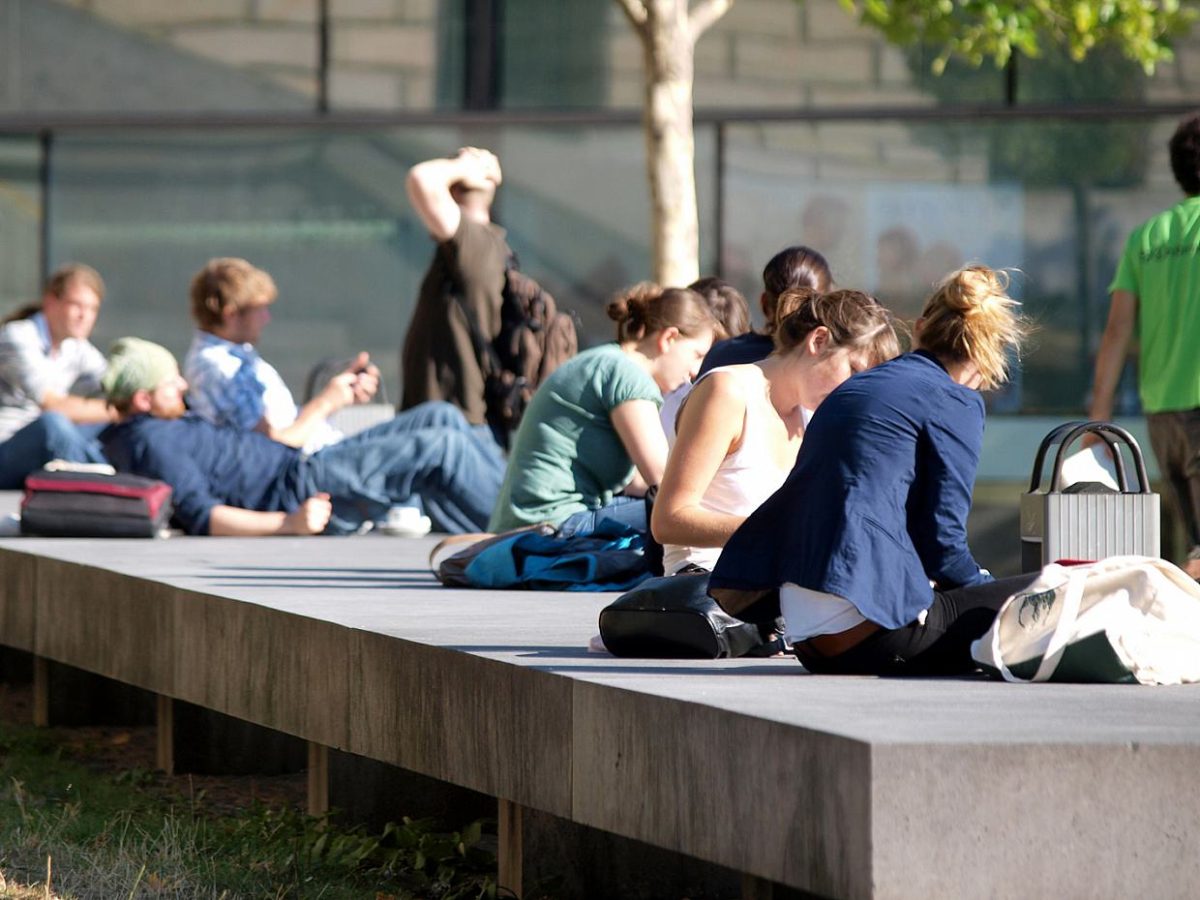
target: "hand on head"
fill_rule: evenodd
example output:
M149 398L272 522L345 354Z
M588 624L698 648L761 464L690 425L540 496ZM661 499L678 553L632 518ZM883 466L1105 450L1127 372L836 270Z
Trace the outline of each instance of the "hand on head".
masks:
M459 150L456 158L467 165L470 170L469 174L461 180L466 187L484 187L489 181L492 185L499 186L502 180L500 165L497 157L488 150L474 147L464 147Z

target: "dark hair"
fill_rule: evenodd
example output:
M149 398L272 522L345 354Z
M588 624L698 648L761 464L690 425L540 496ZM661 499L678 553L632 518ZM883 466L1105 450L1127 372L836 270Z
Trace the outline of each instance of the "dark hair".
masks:
M617 336L619 341L639 340L648 335L669 327L675 327L684 337L693 337L708 328L719 334L721 326L704 298L694 291L686 288L663 288L651 282L642 282L628 289L609 302L606 309L607 315L617 323Z
M822 254L807 246L797 245L785 249L776 254L767 264L762 275L764 288L763 309L770 329L776 319L775 307L779 297L784 291L795 288L809 288L825 294L832 284L832 277L828 263Z
M974 362L982 377L982 389L992 389L1007 380L1010 350L1018 349L1029 330L1028 322L1018 314L1019 303L1007 295L1008 274L982 265L971 265L947 275L924 305L919 341L921 348L953 360Z
M750 313L748 303L740 291L719 277L710 276L699 279L687 287L704 297L727 337L734 337L750 331Z
M779 313L774 335L777 353L786 353L801 345L816 328L823 326L829 330L832 348L867 349L873 366L899 355L900 348L892 313L874 298L862 292L853 290L839 290L824 294L808 289L787 290L780 296L777 309Z
M1175 178L1187 196L1200 196L1200 112L1186 118L1179 123L1169 143L1171 167Z

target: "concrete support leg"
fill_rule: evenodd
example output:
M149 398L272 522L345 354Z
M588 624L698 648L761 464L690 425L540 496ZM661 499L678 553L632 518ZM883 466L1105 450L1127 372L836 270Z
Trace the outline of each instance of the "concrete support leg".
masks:
M49 662L44 657L35 656L33 660L33 684L32 719L35 727L46 727L50 724L49 701Z
M519 804L500 798L498 802L498 887L511 891L519 899L523 892L522 808Z
M156 769L168 775L174 775L174 711L173 700L169 696L158 694L156 698Z
M329 749L323 745L309 741L308 746L307 790L307 811L310 816L318 817L326 815L329 811Z

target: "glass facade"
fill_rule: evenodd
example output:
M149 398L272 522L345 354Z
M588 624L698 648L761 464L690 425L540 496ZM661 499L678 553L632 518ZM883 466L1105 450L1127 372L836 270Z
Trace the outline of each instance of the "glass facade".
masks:
M41 152L37 139L0 136L0 314L38 299L40 275L40 236L42 224L41 195L39 179Z
M186 345L187 278L211 255L244 255L276 275L283 297L264 349L297 388L310 361L364 347L378 355L395 391L395 354L431 248L404 195L403 176L411 164L473 142L497 150L506 175L496 211L525 267L579 316L585 342L608 338L603 302L616 288L650 274L644 142L637 124L502 124L504 111L633 108L641 104L641 47L615 3L591 0L479 2L475 0L0 0L0 115L147 115L144 128L50 127L45 158L36 133L10 128L0 140L0 297L8 307L34 298L42 267L77 258L96 264L110 281L113 299L100 322L101 339L136 330L180 350ZM897 119L886 110L1035 103L1162 103L1195 96L1200 57L1194 37L1153 78L1104 50L1080 67L1052 54L1009 71L953 65L940 80L929 74L930 48L898 50L850 20L835 0L739 0L696 47L697 108L837 109L837 117L814 121L702 122L695 129L703 272L721 271L753 300L762 263L781 246L803 240L828 253L840 282L872 289L908 316L937 276L967 259L1007 266L1041 329L1013 388L992 400L995 411L1062 415L1082 409L1107 302L1106 289L1124 236L1139 219L1177 197L1163 150L1174 116ZM321 124L319 113L450 111L484 104L500 111L496 124L358 129ZM304 127L155 129L154 113L313 113ZM1136 411L1136 398L1126 389L1121 409Z
M98 343L134 332L183 353L191 336L186 291L190 276L213 256L242 256L273 274L281 294L261 349L298 393L315 361L367 348L383 368L390 397L398 396L398 349L433 246L403 192L405 172L415 163L469 143L493 147L503 162L505 177L495 212L525 270L535 277L567 308L578 313L585 343L610 339L612 328L602 309L612 291L649 275L644 154L639 129L515 128L350 131L94 132L64 135L52 145L48 202L51 265L79 258L97 267L108 281L110 297L96 330ZM698 140L704 240L716 264L713 222L714 148L711 129ZM576 182L581 168L592 175L584 185ZM26 154L36 176L35 147ZM36 271L36 251L26 260ZM36 250L36 227L29 248Z

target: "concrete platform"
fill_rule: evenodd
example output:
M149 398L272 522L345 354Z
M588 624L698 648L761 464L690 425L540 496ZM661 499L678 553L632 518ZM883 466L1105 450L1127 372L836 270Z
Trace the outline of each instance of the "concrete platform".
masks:
M1200 687L1012 686L980 680L893 680L809 676L795 661L622 661L585 649L609 595L458 591L438 587L424 565L432 539L365 538L175 539L163 541L0 539L0 642L166 695L588 825L820 895L843 897L1194 896L1200 881Z

